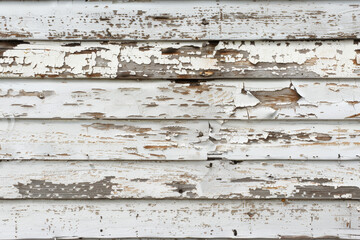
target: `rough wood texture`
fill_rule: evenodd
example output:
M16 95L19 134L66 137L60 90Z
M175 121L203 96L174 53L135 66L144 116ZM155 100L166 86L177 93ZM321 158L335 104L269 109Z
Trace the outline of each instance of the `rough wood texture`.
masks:
M358 121L345 121L341 122L329 121L325 122L317 121L239 121L231 120L227 121L217 120L171 120L155 121L125 120L80 120L76 121L58 120L33 120L3 119L0 123L0 159L42 159L107 160L143 159L152 160L201 160L224 159L234 160L255 159L319 159L324 160L359 159L360 132Z
M255 1L225 1L164 1L138 2L130 1L129 3L109 1L83 2L77 1L64 3L55 1L41 2L21 2L21 8L18 2L0 2L0 38L5 39L85 39L158 40L162 39L171 40L198 40L229 39L234 40L241 39L245 40L264 39L325 39L360 38L359 22L360 18L360 9L358 1Z
M195 119L339 119L337 120L360 118L360 81L356 80L251 80L178 81L150 80L139 81L129 80L104 80L43 80L1 79L0 84L0 118L24 118L99 119Z
M199 161L145 162L139 161L123 162L105 161L101 162L91 161L86 162L73 161L69 162L61 161L24 161L0 162L0 198L5 199L146 199L296 199L306 200L313 199L360 199L360 162L348 161L340 163L332 161L309 161L305 162L289 161L248 161L240 162L218 161Z
M114 238L131 239L137 238L266 239L360 239L360 73L360 2L355 0L289 1L230 1L216 0L202 1L122 0L110 1L0 1L0 117L0 239Z
M239 200L215 201L190 201L186 200L178 201L167 200L155 201L135 200L105 201L93 200L91 201L0 201L0 239L26 238L85 237L109 237L113 238L122 237L169 237L181 238L188 237L211 238L223 237L232 238L279 238L296 237L300 239L322 237L328 239L335 238L358 239L360 234L359 226L360 206L358 201L271 201L251 200L243 201Z
M224 41L192 42L85 42L78 43L37 41L28 43L20 41L0 42L0 77L29 78L89 78L170 79L203 79L228 78L358 78L360 74L360 47L357 41L347 40L337 41L241 41L228 42Z

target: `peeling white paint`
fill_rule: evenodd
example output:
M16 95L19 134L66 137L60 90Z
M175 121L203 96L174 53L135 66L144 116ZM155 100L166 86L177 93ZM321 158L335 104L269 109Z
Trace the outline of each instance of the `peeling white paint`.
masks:
M61 118L65 119L78 118L97 118L120 119L127 118L140 119L153 118L188 119L192 118L203 119L333 119L355 119L360 117L360 86L357 80L318 80L314 79L298 80L218 80L206 82L200 82L195 86L190 83L178 83L160 80L146 80L142 81L126 80L55 80L3 79L1 81L0 96L1 112L5 115L2 117L12 116L19 118ZM292 93L289 89L293 89Z
M191 201L185 200L177 201L173 200L151 201L147 200L77 201L31 201L0 201L0 239L17 238L55 238L59 237L108 238L137 238L141 237L168 238L205 238L283 238L287 237L310 238L334 238L357 239L359 234L358 225L360 203L356 201L263 201L259 200L249 201L230 200L226 201Z
M0 239L81 238L193 238L287 239L292 238L359 239L360 185L359 160L360 132L358 119L360 115L360 50L358 42L360 9L358 1L185 1L180 2L155 0L150 2L136 1L54 2L0 2L0 39L16 41L0 41L0 160L0 193L0 235Z
M82 42L80 46L67 46L62 42L32 42L28 44L20 44L11 48L4 48L0 62L0 77L43 77L82 78L86 77L99 78L141 78L145 79L178 78L182 79L217 78L315 78L323 77L330 78L357 78L360 73L360 65L356 64L356 51L359 45L350 40L336 41L298 41L294 42L272 41L250 41L220 42L215 46L208 42L202 42L201 47L202 51L198 51L198 42L177 42L167 43L161 42L115 43Z
M8 122L0 122L0 137L1 143L0 158L12 160L22 159L87 160L142 160L208 160L221 158L232 160L255 159L271 159L286 160L290 159L311 160L355 160L360 158L358 147L360 143L360 135L357 121L337 122L328 120L326 125L317 121L253 121L241 121L231 120L227 121L203 120L165 120L161 121L121 120L112 121L88 120L75 121L61 120L23 120L17 119L11 132L7 130Z
M227 161L177 161L173 162L129 161L116 162L112 161L99 162L93 161L21 161L1 162L0 183L0 198L5 199L22 199L26 198L35 199L90 199L97 198L104 199L143 198L164 199L168 198L211 199L278 199L282 198L291 199L336 199L340 197L346 199L360 199L359 163L355 161L347 161L340 164L334 161L245 161L234 165ZM100 182L108 178L107 182L100 185ZM93 194L92 189L97 189Z

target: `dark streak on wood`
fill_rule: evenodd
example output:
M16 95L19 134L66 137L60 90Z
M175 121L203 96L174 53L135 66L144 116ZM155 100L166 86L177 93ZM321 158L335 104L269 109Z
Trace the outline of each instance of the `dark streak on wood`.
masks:
M2 57L4 52L10 49L12 49L19 45L20 44L29 44L31 43L21 40L9 40L5 41L0 41L0 57Z

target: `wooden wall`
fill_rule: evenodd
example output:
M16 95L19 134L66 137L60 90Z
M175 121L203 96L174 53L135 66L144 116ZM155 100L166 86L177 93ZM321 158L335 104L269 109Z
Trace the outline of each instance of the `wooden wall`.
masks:
M0 1L0 239L155 238L328 239L360 239L360 0L281 1L164 1Z

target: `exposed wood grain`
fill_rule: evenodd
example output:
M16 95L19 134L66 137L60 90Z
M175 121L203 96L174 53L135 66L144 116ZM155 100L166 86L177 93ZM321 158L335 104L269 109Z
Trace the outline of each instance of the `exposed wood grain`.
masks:
M343 122L329 121L325 122L317 121L239 121L231 120L227 121L215 120L165 120L161 121L121 120L35 120L3 119L0 123L0 159L52 159L57 160L64 159L85 160L89 159L98 160L132 159L163 160L196 160L227 159L232 160L255 159L317 159L326 160L359 159L360 132L358 121L347 121Z
M255 1L225 1L159 1L143 2L108 1L84 2L80 1L66 2L49 1L45 3L32 1L22 2L20 8L18 2L5 1L0 3L0 38L5 39L85 39L158 40L162 39L171 40L192 40L203 39L207 40L220 39L243 40L266 39L319 39L360 38L360 32L358 24L360 18L360 9L358 1Z
M360 74L360 64L357 58L360 47L357 41L347 40L333 41L241 41L229 42L225 41L193 42L83 42L76 43L39 41L29 43L17 41L0 42L0 77L29 78L73 78L170 79L203 79L226 78L358 78Z
M24 118L99 119L148 119L152 118L163 119L302 119L349 119L360 118L360 82L356 80L237 80L218 80L202 82L190 81L183 81L146 80L142 81L128 80L111 81L105 80L31 80L13 79L7 80L1 79L0 84L0 118Z
M180 201L164 200L158 201L135 200L106 201L95 200L91 201L0 201L0 239L29 238L82 237L109 237L113 238L128 237L173 237L180 238L189 237L212 238L222 237L233 238L284 238L288 237L309 238L324 237L328 239L335 238L356 239L360 236L359 223L359 213L360 205L359 201L293 201L287 202L262 200L194 201L184 200Z
M133 161L129 162L125 161L118 162L110 161L72 161L68 162L62 161L24 161L0 162L0 198L5 199L141 199L279 199L353 199L360 200L360 162L348 161L341 163L333 161L301 161L247 161L234 163L227 161L177 161L169 162Z

